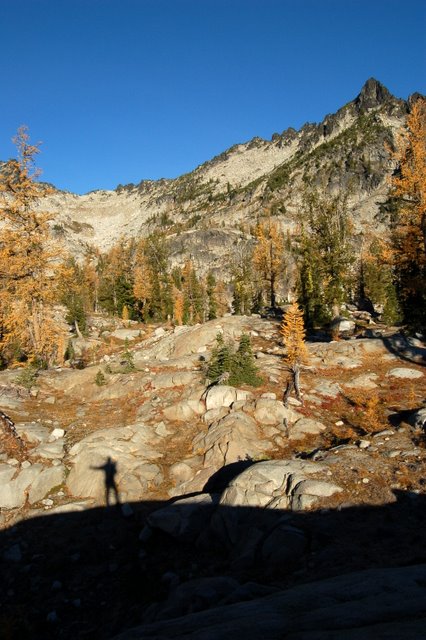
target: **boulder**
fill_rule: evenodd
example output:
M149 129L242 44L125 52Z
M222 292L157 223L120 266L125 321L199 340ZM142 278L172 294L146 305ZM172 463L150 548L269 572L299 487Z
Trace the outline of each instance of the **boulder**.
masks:
M309 461L297 460L272 460L263 461L251 466L231 481L228 487L223 493L220 500L220 504L234 507L243 506L289 509L303 509L301 497L305 495L313 496L317 499L336 492L336 486L326 481L328 468L323 465ZM320 482L307 483L308 476L321 475Z
M46 468L40 473L32 483L29 489L28 496L29 503L33 504L43 499L48 492L64 482L65 472L64 466L60 465L55 467Z
M211 469L212 473L219 468L230 463L248 458L257 457L272 448L271 444L259 438L258 428L254 419L243 412L238 411L230 413L210 426L207 432L198 434L193 442L193 449L196 453L202 451L204 456L204 467Z
M209 390L205 396L206 410L208 411L212 409L218 409L222 407L229 407L235 402L241 400L245 400L251 397L253 395L248 391L243 390L227 385L216 385L209 389Z
M256 401L254 413L254 417L261 425L281 425L285 422L295 422L301 415L291 409L284 406L282 402L269 398L263 397Z
M180 499L163 508L158 509L149 515L147 519L147 529L140 534L142 539L149 537L149 530L153 530L158 529L174 537L192 540L196 538L204 528L208 519L208 515L212 513L213 504L212 497L208 494L201 494L194 496Z
M121 328L123 329L117 329L110 334L110 337L112 337L122 341L133 341L141 336L141 331L138 329L127 329Z
M307 418L301 418L288 428L287 433L289 440L298 440L303 438L308 435L318 435L325 431L326 427L320 422L316 420Z
M105 494L105 464L109 457L116 466L116 473L115 480L121 501L134 501L139 500L146 495L146 491L152 486L159 484L163 479L161 470L155 462L163 456L152 445L156 440L154 427L138 423L129 426L99 430L91 434L72 447L69 452L69 460L71 468L66 484L72 495L83 497L92 497L99 503L103 502Z
M349 381L344 383L347 387L353 388L368 389L372 389L377 388L378 385L374 381L378 379L378 375L374 373L368 373L359 376Z
M404 379L417 379L423 377L424 373L416 369L409 368L403 367L398 367L389 371L387 374L388 377L394 377Z
M17 474L16 478L11 479L16 471L13 467L11 470L12 474L8 475L4 467L9 465L0 465L0 476L3 481L0 486L0 508L7 509L19 508L25 504L27 497L27 490L36 480L38 476L42 473L43 467L41 464L34 464L22 470Z

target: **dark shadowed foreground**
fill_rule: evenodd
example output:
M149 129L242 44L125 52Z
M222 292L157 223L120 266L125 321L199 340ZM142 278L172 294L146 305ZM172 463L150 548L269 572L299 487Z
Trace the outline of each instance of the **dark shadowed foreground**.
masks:
M316 640L396 638L403 640L426 637L426 499L422 494L398 493L395 503L377 507L352 507L303 513L259 508L233 508L211 505L144 502L132 504L126 518L120 507L98 508L79 512L48 515L23 521L1 534L1 639L50 639L163 638L232 639L243 633L245 638Z

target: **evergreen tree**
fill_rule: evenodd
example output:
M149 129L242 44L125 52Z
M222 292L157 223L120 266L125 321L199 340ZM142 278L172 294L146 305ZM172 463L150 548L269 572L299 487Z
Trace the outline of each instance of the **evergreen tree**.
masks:
M352 226L348 216L345 197L325 198L314 193L305 195L302 231L299 256L299 287L300 301L303 305L307 322L310 325L323 323L337 313L342 303L349 299L353 286L352 266L354 262L354 254L351 243L352 235Z
M207 378L212 382L216 382L224 372L230 372L231 368L232 350L229 344L225 343L222 333L218 333L216 337L216 346L213 348L207 371Z
M236 352L231 358L230 374L229 383L234 386L245 383L251 386L258 386L263 381L258 374L258 370L256 366L253 354L249 335L243 334L240 339L238 348Z
M216 287L216 280L212 272L209 272L207 276L206 282L206 286L208 303L208 308L207 319L210 320L217 318L217 310Z

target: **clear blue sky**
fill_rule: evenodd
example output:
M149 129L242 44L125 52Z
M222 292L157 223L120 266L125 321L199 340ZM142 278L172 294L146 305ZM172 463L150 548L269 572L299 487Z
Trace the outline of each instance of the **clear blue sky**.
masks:
M177 177L236 143L258 136L268 138L290 126L298 128L308 121L317 122L355 97L368 77L376 77L396 96L405 98L415 91L426 93L426 0L223 0L0 0L1 91L0 102L0 160L15 155L11 139L21 123L29 126L32 141L44 141L38 161L44 180L79 194L98 188L114 188L119 183L138 182L144 178Z

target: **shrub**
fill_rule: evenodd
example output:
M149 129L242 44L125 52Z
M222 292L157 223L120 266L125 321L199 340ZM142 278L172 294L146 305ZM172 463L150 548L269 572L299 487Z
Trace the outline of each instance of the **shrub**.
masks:
M107 384L107 381L105 376L103 372L99 369L95 377L94 381L97 386L103 386Z
M21 371L16 380L18 384L29 390L35 384L38 374L38 369L33 366L29 365Z

